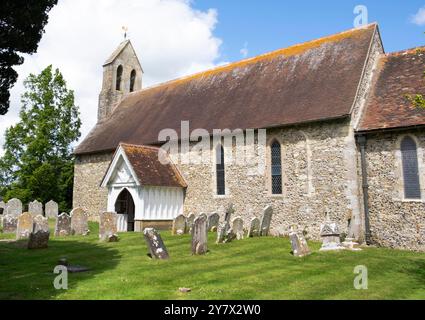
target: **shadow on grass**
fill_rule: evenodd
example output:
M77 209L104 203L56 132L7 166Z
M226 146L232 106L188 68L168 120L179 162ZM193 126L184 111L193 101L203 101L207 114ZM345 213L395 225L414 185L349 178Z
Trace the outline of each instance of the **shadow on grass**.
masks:
M121 257L118 250L109 244L100 244L94 235L88 238L77 237L73 238L70 237L62 239L54 238L50 240L48 249L30 250L26 249L26 241L12 242L0 242L0 300L9 299L55 299L55 297L63 292L63 290L56 290L53 284L54 280L58 275L53 272L58 263L59 259L66 258L71 265L77 265L87 267L90 271L83 273L68 274L69 289L78 286L78 284L98 275L108 270L115 268Z

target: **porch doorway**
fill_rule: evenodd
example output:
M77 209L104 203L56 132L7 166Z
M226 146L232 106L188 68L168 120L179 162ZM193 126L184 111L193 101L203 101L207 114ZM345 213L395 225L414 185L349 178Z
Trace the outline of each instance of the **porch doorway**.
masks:
M118 230L121 231L134 232L135 228L135 207L134 203L133 198L128 190L124 189L120 194L117 199L115 205L115 211L119 216L118 220L119 228L117 229L127 229L125 230Z

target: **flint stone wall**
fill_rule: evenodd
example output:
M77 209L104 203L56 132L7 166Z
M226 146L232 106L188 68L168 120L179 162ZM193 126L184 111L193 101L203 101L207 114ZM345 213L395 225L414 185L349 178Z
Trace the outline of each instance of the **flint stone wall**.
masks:
M375 245L393 248L420 251L425 251L425 132L418 130L393 133L377 134L368 137L366 152L368 167L369 199L371 234L372 240ZM413 137L417 143L418 159L422 198L421 200L404 200L404 188L400 152L400 142L407 135Z

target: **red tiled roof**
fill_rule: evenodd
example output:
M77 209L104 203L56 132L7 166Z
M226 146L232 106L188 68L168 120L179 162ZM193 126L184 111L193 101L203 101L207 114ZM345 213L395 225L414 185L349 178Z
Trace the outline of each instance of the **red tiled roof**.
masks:
M364 131L401 128L425 125L425 109L415 107L405 95L411 95L421 94L425 96L425 81L424 77L425 67L425 47L421 47L400 52L383 55L379 63L379 68L374 80L372 92L367 102L365 112L359 126L358 131Z
M139 145L157 145L160 131L167 128L173 129L180 133L181 121L189 121L192 129L203 128L212 133L212 129L247 129L266 128L346 117L350 116L369 50L378 25L374 24L363 28L351 30L228 65L136 92L127 96L114 111L110 117L97 124L76 150L75 154L83 154L115 150L119 143L123 142Z
M170 163L166 165L162 164L159 160L159 148L144 146L131 145L122 143L120 145L123 149L140 183L145 186L155 186L178 187L186 188L187 185L184 179L174 164Z

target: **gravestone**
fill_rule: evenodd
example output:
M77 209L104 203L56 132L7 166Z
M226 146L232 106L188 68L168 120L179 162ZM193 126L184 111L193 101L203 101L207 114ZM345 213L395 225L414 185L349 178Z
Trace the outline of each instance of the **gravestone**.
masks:
M16 240L28 239L33 229L34 217L33 219L33 215L27 212L22 214L18 217L16 235Z
M112 242L117 242L118 240L117 229L117 222L118 218L117 213L113 212L105 212L100 214L99 233L99 237L101 241Z
M2 201L0 201L0 215L1 215L5 214L6 204Z
M6 214L12 215L16 217L17 218L21 213L22 215L22 207L23 209L22 202L18 199L14 199L16 198L9 200L6 205Z
M320 250L321 251L332 251L345 250L345 247L341 245L339 228L337 224L329 221L328 217L327 220L323 225L322 223L321 228L320 235L322 239L322 246Z
M234 215L235 209L234 211L234 206L233 204L229 204L225 209L225 216L224 220L230 223L231 221L231 217L233 213Z
M259 237L260 235L260 220L257 218L253 218L250 223L250 225L248 233L248 237Z
M71 225L72 235L84 235L84 236L89 234L88 220L88 216L85 210L81 208L76 208L71 211Z
M229 243L235 239L236 239L236 235L231 227L229 222L227 221L223 221L225 222L220 223L218 229L217 235L217 239L216 243L218 244L223 243Z
M29 237L28 244L28 249L44 249L48 247L48 243L50 234L49 228L48 219L44 217L41 215L37 215L34 219L33 228L32 232Z
M41 203L36 200L34 201L29 203L28 210L29 213L33 215L33 217L36 217L38 215L44 216L43 215L43 207L42 203Z
M270 227L273 213L273 210L271 206L266 206L268 207L264 208L263 213L261 218L260 227L260 235L263 236L268 236L270 231Z
M292 252L295 257L303 257L311 254L310 250L308 246L307 242L304 237L301 233L295 231L295 229L291 228L291 232L289 234L290 240L291 242Z
M144 231L144 237L148 247L150 254L153 259L157 259L164 260L169 259L169 255L161 237L159 233L153 228L146 228Z
M207 237L208 233L207 226L207 222L208 218L207 218L206 214L201 214L200 216L195 219L194 224L192 230L192 254L195 255L201 255L206 254L208 249L207 246Z
M215 232L217 231L219 223L220 217L218 213L213 213L208 216L208 231Z
M68 236L72 235L71 222L71 218L67 213L63 213L57 217L55 227L55 236L58 237Z
M52 200L45 204L45 216L50 219L55 219L57 218L59 213L58 204Z
M233 219L232 224L232 232L234 233L237 240L242 240L244 237L244 223L241 217L237 217Z
M2 219L3 229L3 233L7 234L11 234L16 232L17 228L18 218L19 217L13 214L5 214Z
M192 228L194 223L195 217L196 219L195 214L192 213L188 215L187 220L187 230L188 228L187 232L191 234Z
M172 235L182 235L186 233L187 227L187 220L185 216L183 215L179 215L174 219L172 229Z

